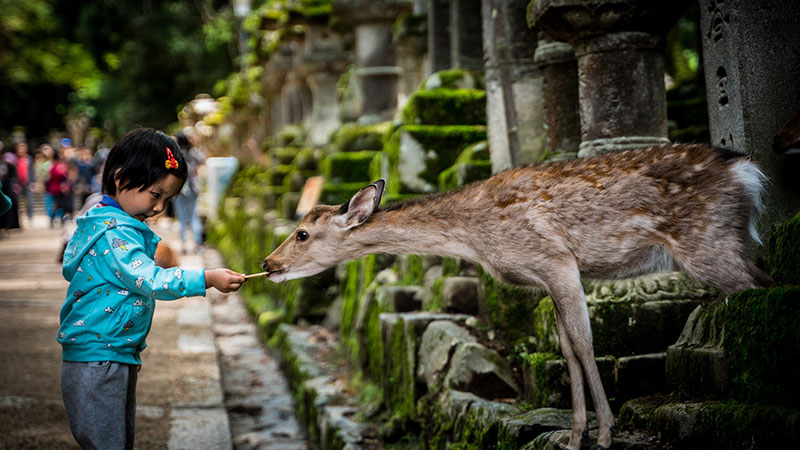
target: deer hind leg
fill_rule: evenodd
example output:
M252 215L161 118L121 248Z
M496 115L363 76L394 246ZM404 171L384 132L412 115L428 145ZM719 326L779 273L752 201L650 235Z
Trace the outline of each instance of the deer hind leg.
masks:
M564 322L558 309L559 308L555 308L559 341L562 352L567 364L570 380L572 407L572 430L568 446L569 449L580 449L582 440L588 433L588 425L584 385L583 370L580 362L572 349L572 345L568 334L566 330L567 326Z
M577 267L574 263L568 265L554 277L548 288L556 309L561 347L570 369L573 400L573 418L581 418L576 408L585 409L585 401L582 383L578 386L574 384L583 377L574 375L575 356L582 368L591 393L597 416L599 428L597 448L609 448L612 444L614 419L601 381L594 354L588 310ZM572 441L582 435L582 430L576 430L576 425L581 425L574 422L569 448L580 448L580 440ZM571 366L568 354L574 354Z

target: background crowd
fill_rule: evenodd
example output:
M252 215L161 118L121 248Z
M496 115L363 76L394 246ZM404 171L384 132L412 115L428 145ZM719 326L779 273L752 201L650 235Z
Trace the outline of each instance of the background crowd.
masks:
M51 228L62 227L71 222L87 201L99 197L91 195L101 193L101 178L104 164L110 149L104 146L94 148L87 146L75 146L70 138L64 138L52 143L44 143L32 149L25 140L19 140L8 146L0 140L0 182L2 193L10 199L11 207L4 213L0 214L0 238L9 237L12 231L26 225L20 220L22 213L27 217L30 225L38 207L47 216ZM194 146L184 134L178 133L176 138L186 156L190 177L180 194L174 200L173 207L167 214L178 218L185 253L188 249L198 250L203 240L202 225L196 207L197 199L202 185L200 171L205 159L203 152ZM192 245L187 245L187 229L192 231ZM40 207L35 200L37 196L43 197Z

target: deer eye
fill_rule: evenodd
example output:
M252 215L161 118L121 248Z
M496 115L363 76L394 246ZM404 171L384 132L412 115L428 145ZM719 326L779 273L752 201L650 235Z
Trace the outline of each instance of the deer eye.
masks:
M303 230L300 230L296 233L296 237L297 241L303 241L307 240L309 236L308 232L307 232Z

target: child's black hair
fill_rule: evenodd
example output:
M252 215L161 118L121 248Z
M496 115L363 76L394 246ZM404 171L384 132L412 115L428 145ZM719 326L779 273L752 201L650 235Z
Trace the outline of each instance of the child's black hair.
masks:
M124 135L112 148L105 163L102 178L102 192L109 195L116 195L117 189L115 181L120 180L120 190L135 189L145 189L169 174L173 174L185 182L188 176L187 167L182 151L174 140L164 133L158 130L142 128L131 131ZM167 148L169 148L178 166L177 168L168 168L166 163L169 159Z

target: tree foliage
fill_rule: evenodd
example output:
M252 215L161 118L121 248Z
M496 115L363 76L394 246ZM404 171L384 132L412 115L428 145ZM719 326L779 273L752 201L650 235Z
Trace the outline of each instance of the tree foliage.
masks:
M0 0L0 96L0 131L23 125L31 136L42 136L52 129L63 129L66 117L79 114L89 116L93 126L104 127L117 136L135 126L167 127L176 120L176 109L199 93L211 91L215 81L233 71L232 54L235 27L231 8L226 0L155 0L133 1L101 0Z

